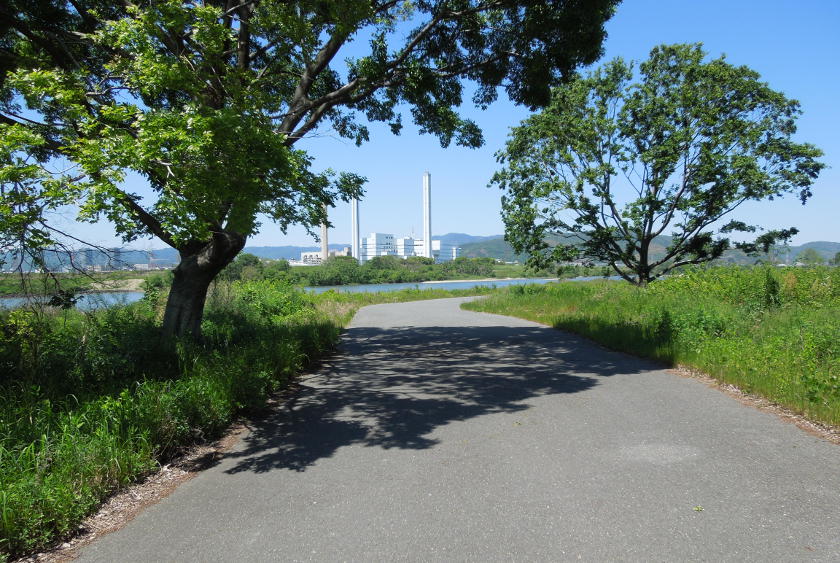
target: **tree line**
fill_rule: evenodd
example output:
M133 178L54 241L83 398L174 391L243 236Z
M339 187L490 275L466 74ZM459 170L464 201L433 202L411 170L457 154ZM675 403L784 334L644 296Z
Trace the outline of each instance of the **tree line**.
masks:
M404 259L394 256L381 256L375 257L362 264L352 257L341 256L331 257L321 265L292 268L286 260L264 262L252 254L242 253L221 272L217 279L227 281L270 279L287 281L295 285L316 286L418 282L437 280L495 277L495 260L491 258L459 258L445 263L435 263L433 259L422 257L411 257Z

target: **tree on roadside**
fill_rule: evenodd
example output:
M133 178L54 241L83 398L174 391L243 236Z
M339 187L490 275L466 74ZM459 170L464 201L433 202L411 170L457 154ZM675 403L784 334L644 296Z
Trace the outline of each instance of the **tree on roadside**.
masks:
M401 111L408 110L421 131L438 137L442 145L480 146L484 140L476 124L458 115L467 79L475 85L474 104L486 108L503 88L513 101L534 107L546 104L553 86L580 64L589 64L600 56L605 24L618 0L451 0L404 2L380 0L277 1L87 0L10 0L0 7L0 159L0 243L42 248L58 240L47 213L66 205L78 205L81 221L111 220L126 242L152 234L180 253L164 315L163 330L168 335L198 334L209 282L239 253L264 216L278 223L281 230L298 223L309 228L325 220L323 205L358 196L364 179L351 173L313 172L310 157L295 144L322 124L329 124L338 135L363 143L369 136L365 122L387 122L395 134L402 128ZM149 193L132 193L123 188L127 171L137 173L149 182Z
M796 261L809 266L813 266L825 264L825 259L818 251L813 248L806 248L796 256Z
M229 281L253 279L263 277L265 266L262 262L259 257L249 253L241 253L219 273L218 278Z
M759 228L734 219L722 222L745 201L771 199L795 192L804 204L811 195L810 187L824 165L817 160L823 153L815 146L792 141L800 105L759 80L759 74L747 67L731 65L721 58L706 62L701 45L657 46L640 66L635 83L633 66L618 58L589 74L554 90L550 105L514 129L504 151L497 155L503 167L490 182L504 190L503 213L507 239L518 252L529 252L531 264L541 268L582 257L608 263L624 279L642 286L679 266L705 262L720 256L731 244L714 233L754 232ZM747 251L768 250L771 245L796 233L796 229L764 232L752 242L735 245ZM672 237L661 255L653 256L655 238L666 233ZM547 238L571 234L577 241L549 246Z
M836 253L835 253L834 257L829 261L829 264L835 266L840 266L840 251Z

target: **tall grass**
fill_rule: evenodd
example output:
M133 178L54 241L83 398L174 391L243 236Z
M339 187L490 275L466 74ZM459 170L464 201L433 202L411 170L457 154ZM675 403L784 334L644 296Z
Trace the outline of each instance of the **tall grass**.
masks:
M691 367L826 423L840 425L840 268L719 267L695 270L639 288L620 282L559 283L548 286L511 287L483 300L464 305L468 309L520 316L586 336L613 348L671 364Z
M139 304L93 313L20 311L4 312L0 318L0 560L29 553L68 533L110 493L150 471L188 445L218 436L238 413L260 408L271 393L287 383L294 374L329 351L339 336L340 325L317 310L307 295L279 283L248 282L220 289L210 301L203 327L206 340L202 345L160 342L158 327L159 311L153 298Z

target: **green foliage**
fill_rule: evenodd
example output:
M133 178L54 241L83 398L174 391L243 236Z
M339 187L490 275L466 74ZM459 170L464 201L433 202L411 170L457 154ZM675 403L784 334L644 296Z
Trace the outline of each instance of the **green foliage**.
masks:
M403 259L396 256L381 256L370 259L362 266L352 257L332 257L320 266L294 268L288 277L301 285L314 286L358 284L403 283L437 280L495 277L495 260L486 258L476 259L459 258L453 261L435 264L432 258L414 257Z
M47 217L66 204L78 205L80 221L110 220L126 242L151 234L181 252L163 325L165 332L180 335L197 332L203 310L201 300L213 278L235 257L266 216L284 231L294 223L310 228L326 220L325 209L339 200L360 196L365 179L351 172L313 171L310 155L294 146L325 121L340 135L360 144L370 138L366 122L385 122L398 134L406 108L422 132L437 135L442 145L481 146L484 137L475 123L460 116L466 78L477 86L472 102L485 109L503 88L513 101L535 107L548 101L550 86L600 55L605 23L618 0L549 3L524 0L407 3L348 0L317 2L241 2L160 0L144 4L82 0L71 2L31 2L11 0L0 34L4 54L0 63L0 249L20 245L35 252L56 242ZM123 182L129 170L147 179L153 195L142 197L126 191Z
M806 248L796 256L796 261L810 266L819 265L825 264L825 259L819 252L812 248Z
M15 557L44 546L68 533L110 493L152 470L188 445L216 437L239 412L261 408L270 394L288 382L302 367L327 353L336 342L341 326L317 309L308 296L278 281L244 281L217 287L205 320L205 343L162 344L156 311L148 299L135 305L86 314L68 310L67 317L22 310L0 312L0 557ZM147 292L160 290L159 279L148 279Z
M550 105L515 128L499 160L505 167L494 175L492 183L504 190L503 212L508 240L517 251L530 254L529 263L542 267L583 257L608 263L624 278L641 286L679 267L713 260L729 247L729 239L715 237L711 227L747 200L771 199L794 193L804 202L811 196L810 186L825 165L817 160L823 153L811 144L793 142L800 105L761 82L755 70L731 65L722 58L708 61L700 45L657 46L634 73L634 66L618 58L587 75L555 89ZM737 245L748 251L768 250L777 240L786 240L796 232L793 228L763 233L754 242ZM755 232L757 227L732 219L720 228L718 233ZM669 229L672 239L662 256L652 257L653 240ZM578 240L550 245L548 240L555 235L571 235Z
M643 288L620 282L559 283L546 286L511 287L486 299L464 305L469 309L520 316L587 336L612 348L697 369L831 425L840 423L840 306L840 274L836 268L782 268L765 266L752 268L720 267L688 270L682 274L662 279Z

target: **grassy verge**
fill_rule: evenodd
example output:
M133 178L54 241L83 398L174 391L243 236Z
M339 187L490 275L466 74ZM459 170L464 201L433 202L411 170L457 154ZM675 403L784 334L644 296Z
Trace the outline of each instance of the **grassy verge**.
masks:
M205 344L162 343L158 336L159 310L151 301L94 313L27 311L4 312L0 318L0 560L30 553L66 535L110 493L151 471L185 447L218 436L239 413L261 408L269 395L284 385L294 374L330 350L339 335L340 325L317 309L304 294L278 284L255 282L235 285L216 295L205 316Z
M547 286L508 287L487 299L464 305L469 309L517 316L581 334L614 349L690 367L802 413L812 419L834 425L840 424L840 268L720 268L693 271L639 289L623 282L558 283Z
M406 289L398 291L382 292L360 292L356 293L329 291L319 294L311 294L310 298L318 309L343 326L347 325L357 310L361 307L374 304L395 303L457 297L488 295L500 290L491 286L478 286L466 289L447 290L439 289Z

